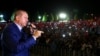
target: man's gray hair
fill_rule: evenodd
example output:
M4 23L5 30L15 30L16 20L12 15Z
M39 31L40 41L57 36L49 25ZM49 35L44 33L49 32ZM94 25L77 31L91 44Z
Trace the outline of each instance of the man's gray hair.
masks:
M24 10L16 10L12 13L11 20L12 21L14 21L16 18L16 16L21 15L22 15L22 12L24 12L28 13Z

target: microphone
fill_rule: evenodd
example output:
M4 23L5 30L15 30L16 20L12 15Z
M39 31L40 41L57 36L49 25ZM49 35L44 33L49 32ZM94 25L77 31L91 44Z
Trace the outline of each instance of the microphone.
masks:
M36 27L36 26L30 22L27 23L27 28L33 27L31 28L35 29Z
M36 30L36 26L30 22L27 23L27 28L31 28L30 27L34 30L36 31L37 30L41 32L42 33L43 33L45 32L37 29Z

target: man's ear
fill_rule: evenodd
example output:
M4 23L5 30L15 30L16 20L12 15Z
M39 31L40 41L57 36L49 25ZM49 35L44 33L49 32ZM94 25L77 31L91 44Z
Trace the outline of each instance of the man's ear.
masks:
M17 19L14 19L18 21L20 18L20 16L16 16L15 18Z

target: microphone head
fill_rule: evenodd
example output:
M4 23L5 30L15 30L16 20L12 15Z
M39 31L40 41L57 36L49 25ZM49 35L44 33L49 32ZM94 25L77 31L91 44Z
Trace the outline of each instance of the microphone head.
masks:
M30 28L31 24L32 23L28 22L26 27L29 28Z
M32 24L29 22L26 24L29 26Z
M30 22L28 22L27 25L29 27L36 28L36 26Z

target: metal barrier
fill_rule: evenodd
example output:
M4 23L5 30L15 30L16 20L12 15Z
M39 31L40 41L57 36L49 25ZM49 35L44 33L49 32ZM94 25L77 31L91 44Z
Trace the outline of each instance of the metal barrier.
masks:
M85 48L83 51L82 49L76 50L71 49L73 48L59 47L61 48L57 47L57 50L56 48L55 52L51 50L52 49L48 46L44 45L38 45L34 46L31 50L31 54L34 54L30 56L97 56L95 54L95 50L89 49L91 48Z

